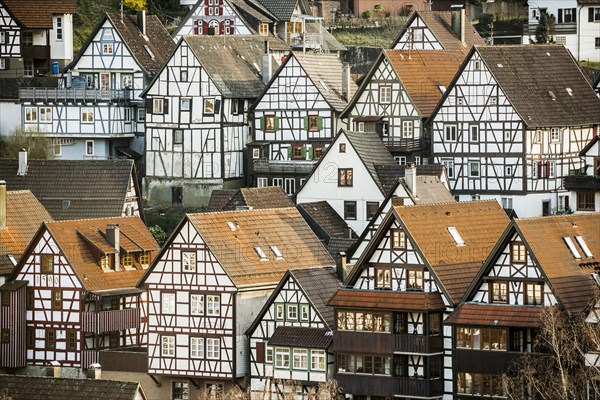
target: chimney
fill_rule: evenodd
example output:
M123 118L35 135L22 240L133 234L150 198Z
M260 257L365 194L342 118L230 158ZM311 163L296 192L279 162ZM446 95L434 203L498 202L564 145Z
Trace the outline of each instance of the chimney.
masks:
M396 207L397 206L404 206L404 198L396 196L393 196L392 199L392 206Z
M269 43L267 39L265 42L265 49L262 60L262 82L267 85L271 78L272 72L272 58L270 52Z
M408 163L405 170L405 175L404 179L406 184L412 195L416 197L417 195L417 191L416 184L417 180L416 177L417 173L416 170L416 166L412 163Z
M6 214L7 202L6 183L4 180L0 180L0 229L5 229L7 226L7 212Z
M346 269L347 257L345 252L339 252L338 255L336 262L336 272L338 276L338 277L342 282L345 280L346 276Z
M463 5L451 5L451 14L452 12L451 19L452 29L455 34L457 38L459 38L462 43L465 43L465 27L466 13Z
M87 378L89 379L93 379L100 380L101 378L101 373L102 369L101 365L97 363L94 363L89 365L87 373Z
M114 270L119 272L120 268L120 233L118 224L108 224L106 231L106 240L115 248L116 252L114 259Z
M342 97L347 101L351 100L350 99L350 72L351 68L349 63L345 63L343 64L342 73Z
M138 28L142 34L142 35L146 36L146 11L144 10L138 10L137 13L137 24Z
M55 361L50 361L50 366L47 371L47 376L49 377L60 378L61 376L61 367L59 362L54 360Z
M28 151L23 148L19 151L18 158L18 168L17 175L20 176L24 176L27 174L28 164L27 156L27 152Z

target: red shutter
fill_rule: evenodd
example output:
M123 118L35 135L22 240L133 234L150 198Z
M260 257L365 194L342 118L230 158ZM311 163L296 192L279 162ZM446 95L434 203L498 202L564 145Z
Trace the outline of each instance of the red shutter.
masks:
M565 195L564 204L565 209L568 209L569 207L569 196L567 195L566 197Z
M225 28L225 21L221 21L219 24L219 34L222 35L224 34Z
M545 176L545 178L548 178L550 175L550 161L546 161Z
M542 161L540 160L537 165L537 178L539 179L543 178L542 173Z
M203 35L207 35L208 33L208 22L203 20L202 23L202 33Z
M257 342L256 345L256 362L259 363L264 363L265 361L265 343L263 342Z
M194 35L198 35L199 33L199 20L194 20L193 23L193 31Z
M204 14L205 16L209 16L209 10L208 1L205 1Z

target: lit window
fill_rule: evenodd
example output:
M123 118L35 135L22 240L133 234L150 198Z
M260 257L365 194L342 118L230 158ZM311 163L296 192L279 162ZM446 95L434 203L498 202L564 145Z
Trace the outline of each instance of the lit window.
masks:
M275 131L277 128L276 121L277 123L276 117L273 115L266 115L260 120L263 121L264 126L263 129L265 131Z
M338 186L343 187L349 187L353 186L353 169L351 168L339 168L338 171Z
M391 230L392 242L391 240L392 249L405 249L406 247L406 235L404 231L402 230L397 229L393 229Z
M269 27L267 23L261 23L259 27L259 35L263 36L267 36L268 35L268 31Z
M375 268L375 289L391 289L391 270L388 268Z
M106 55L112 55L113 53L113 43L103 43L103 54Z
M284 318L284 305L282 304L276 304L275 307L275 318L278 320L283 320Z
M423 270L419 270L409 269L407 271L407 289L412 290L422 290L423 288Z
M206 114L215 114L215 99L213 98L205 98L204 101L204 109L203 113Z
M37 122L37 108L35 107L25 107L25 121L28 122Z
M526 283L526 305L543 305L543 284L537 283Z
M516 263L526 263L527 261L527 251L525 245L522 243L518 243L514 242L512 243L511 244L511 263L515 264Z
M497 281L491 283L491 302L500 303L508 303L508 283L504 281Z

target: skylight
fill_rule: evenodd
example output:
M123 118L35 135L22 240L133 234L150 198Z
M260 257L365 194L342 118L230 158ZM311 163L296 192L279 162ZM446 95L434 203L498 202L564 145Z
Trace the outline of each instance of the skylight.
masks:
M455 242L456 242L457 246L465 246L465 243L461 236L455 227L452 226L447 228L449 233L450 233Z
M276 259L283 259L283 256L281 252L278 248L277 246L273 245L274 246L270 246L271 251L273 252L276 257Z
M233 222L227 221L227 224L231 231L236 231L237 227Z
M155 57L153 53L147 45L144 45L144 47L146 51L153 61L155 58Z
M572 254L576 259L580 259L581 257L580 253L579 253L570 237L563 237L563 239L567 245Z
M573 92L571 88L569 87L567 87L566 90L571 97L573 94Z
M267 256L261 248L262 247L256 247L254 248L256 252L259 256L261 261L265 261L268 260Z
M591 258L593 258L593 255L590 250L587 244L582 236L576 236L575 238L577 242L583 251L586 257Z

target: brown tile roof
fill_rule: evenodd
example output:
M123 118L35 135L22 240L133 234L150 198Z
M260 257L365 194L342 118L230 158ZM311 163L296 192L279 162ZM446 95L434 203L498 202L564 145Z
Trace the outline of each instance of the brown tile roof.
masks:
M10 11L21 24L30 29L42 29L46 28L51 29L53 26L52 16L56 14L76 14L77 0L0 0Z
M13 256L17 262L21 255L25 250L30 241L44 221L52 221L52 217L29 190L7 191L6 207L7 229L0 229L0 274L8 274L12 272L14 267L7 255Z
M454 312L444 321L445 324L456 325L488 326L507 327L530 327L534 328L541 326L541 317L545 307L535 306L522 306L506 305L471 303L465 303L458 306Z
M294 206L293 201L288 197L281 186L272 186L270 187L252 188L243 188L239 190L241 196L244 204L239 204L248 206L254 209L281 208L292 207ZM227 204L228 208L235 199L235 197Z
M222 211L227 203L231 200L233 196L237 194L240 191L233 189L216 189L211 192L211 194L207 208L207 212L213 212Z
M514 220L514 225L527 245L540 268L542 269L559 300L567 310L574 312L583 311L593 298L597 290L597 286L591 275L600 258L600 213L591 213L589 214L576 214L546 217L518 219ZM565 243L563 237L570 237L582 258L576 259ZM592 258L586 257L582 249L574 238L581 235L592 254Z
M188 214L187 217L230 277L238 287L254 285L276 285L288 269L310 268L335 265L334 261L295 208L271 209ZM269 246L276 246L282 252L282 259L277 259ZM256 251L255 247L260 247L268 258L262 261ZM227 225L229 221L236 227L234 231Z
M479 271L483 263L509 224L509 220L504 211L494 199L485 201L457 202L394 207L395 212L401 220L407 231L455 303L459 301ZM448 227L455 227L464 241L464 246L458 246L448 231Z
M432 293L420 292L404 292L380 290L372 291L349 289L339 289L329 301L329 305L337 309L369 309L392 310L420 311L437 310L446 308L439 292Z
M452 17L450 11L416 11L408 20L406 24L394 42L394 46L398 40L406 31L414 19L420 16L440 43L444 50L455 50L464 52L466 54L473 45L483 45L485 43L468 18L465 22L465 44L461 43L460 39L455 34L452 29L451 24Z
M438 176L424 175L417 175L416 180L417 193L415 199L414 198L416 204L430 204L444 202L451 202L455 201L453 196L451 193L442 182Z
M562 45L524 45L514 46L476 46L475 50L479 53L502 90L528 127L575 126L579 125L596 124L600 122L600 100L593 89L588 75L584 73L567 48Z
M60 378L56 378L36 376L0 375L0 392L4 393L6 391L12 400L83 400L147 400L139 383L107 380Z
M356 239L357 235L349 226L345 221L331 206L327 201L318 201L298 204L297 207L299 211L307 221L317 236L328 242L331 238L351 238Z
M332 342L333 338L332 331L329 329L298 327L278 326L268 342L269 346L279 346L300 347L322 349L327 349Z
M290 270L290 274L306 295L329 327L331 330L335 325L335 314L333 308L327 304L332 295L341 287L341 282L333 268L313 268L311 269L298 269Z
M121 250L150 250L152 258L157 254L160 248L139 217L122 217L120 218L106 218L52 222L46 224L46 228L55 240L86 290L96 292L129 288L134 288L145 271L139 265L135 265L136 269L129 271L125 270L114 272L104 272L101 268L99 262L92 253L92 247L107 249L107 240L97 231L105 232L108 224L118 224L121 235ZM82 232L92 243L82 237ZM130 242L135 242L135 249Z
M420 113L422 118L428 117L435 108L443 94L439 86L448 87L465 58L465 53L457 51L437 51L415 50L411 51L403 50L385 50L385 54L389 60L402 84L406 89L410 97Z

